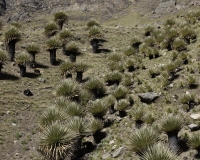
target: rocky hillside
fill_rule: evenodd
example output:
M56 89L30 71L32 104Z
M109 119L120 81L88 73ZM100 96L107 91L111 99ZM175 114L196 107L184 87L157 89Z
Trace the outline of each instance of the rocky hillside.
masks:
M111 18L115 14L120 12L122 16L126 12L128 7L128 12L136 12L142 15L147 15L153 17L158 17L169 13L178 11L178 10L192 6L199 6L200 2L197 0L150 0L152 1L146 0L89 0L52 0L48 1L32 0L0 0L0 15L3 16L6 22L21 20L27 19L32 17L34 13L49 14L57 10L74 11L79 11L83 13L92 12L92 16L98 15L104 20ZM80 17L81 18L82 14Z

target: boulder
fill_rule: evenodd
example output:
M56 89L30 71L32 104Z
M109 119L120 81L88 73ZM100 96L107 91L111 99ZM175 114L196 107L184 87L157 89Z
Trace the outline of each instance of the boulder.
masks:
M198 114L191 114L190 116L192 119L196 120L200 119L200 113L196 113Z
M146 93L142 93L138 94L139 98L140 98L141 102L149 104L154 102L159 96L157 93L153 92L148 92Z

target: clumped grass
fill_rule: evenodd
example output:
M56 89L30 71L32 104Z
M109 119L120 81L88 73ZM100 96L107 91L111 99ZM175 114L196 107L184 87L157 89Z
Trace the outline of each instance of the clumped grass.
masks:
M157 132L153 129L149 127L144 127L140 129L133 132L128 136L127 140L128 146L131 150L137 152L135 153L140 153L140 154L149 147L156 143L157 142L159 137L158 136Z
M55 35L58 31L58 27L55 23L51 22L52 23L47 24L44 29L44 32L47 37L50 37Z
M93 102L89 108L89 111L94 117L101 118L106 114L108 108L106 107L105 102L106 101L101 100L97 100Z
M178 158L176 154L173 154L175 153L171 151L170 148L161 143L160 143L153 145L154 146L148 148L148 150L142 153L142 158L140 159L145 160L178 160Z
M119 87L115 89L112 94L117 100L124 98L125 98L129 91L128 90L125 86L120 86L122 85L118 86Z
M28 55L24 53L19 55L16 57L16 63L20 66L25 66L30 63L30 59L29 55Z
M95 26L100 27L100 26L99 22L95 19L94 18L92 19L88 22L86 26L87 26L87 29L91 29L90 28Z
M190 148L194 149L198 151L198 157L200 154L200 133L198 132L194 133L192 133L189 138L189 141L188 141Z
M21 40L21 34L19 30L14 27L9 28L6 32L5 31L4 37L6 44L10 44L8 43L13 42L15 43Z

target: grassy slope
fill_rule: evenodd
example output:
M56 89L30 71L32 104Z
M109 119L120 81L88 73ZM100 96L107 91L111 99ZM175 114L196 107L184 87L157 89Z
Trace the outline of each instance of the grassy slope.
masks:
M5 72L16 76L14 80L0 80L0 122L1 126L0 131L0 142L1 150L0 157L7 160L20 159L26 160L33 159L40 159L36 150L38 137L39 137L38 121L42 111L46 108L51 105L54 97L53 92L56 86L60 83L61 79L58 66L51 66L49 63L49 55L47 51L45 51L45 41L47 40L43 34L42 35L44 25L52 18L47 16L47 20L43 21L44 17L39 17L34 23L34 21L29 24L24 24L22 30L24 39L16 46L17 53L24 51L23 47L27 42L32 41L40 43L42 51L35 59L44 66L40 69L44 72L40 77L34 78L24 77L26 78L20 78L17 72L19 70L17 66L11 66L11 63L7 63L3 70ZM106 35L105 39L108 41L103 44L103 48L109 49L113 52L122 53L129 45L129 41L135 34L139 34L141 30L135 29L135 24L148 24L148 18L140 17L134 13L130 14L118 19L110 20L107 22L103 23L103 28ZM78 57L78 61L82 60L91 64L91 69L86 72L85 77L98 76L103 76L103 74L106 70L106 54L92 54L90 46L86 38L86 32L83 26L84 22L77 23L75 20L70 22L69 29L77 35L82 36L82 39L79 43L85 54L83 57ZM115 123L111 128L106 131L110 133L102 142L97 149L91 155L92 159L101 159L101 156L105 153L111 153L112 146L116 144L116 148L125 145L124 136L131 131L132 131L134 122L133 120L127 117L119 123ZM155 105L146 106L148 108L154 110L160 110L161 113L168 108L173 108L174 106L181 107L179 103L175 102L171 104L165 104L164 100L165 94L173 95L177 93L180 97L188 88L181 89L174 87L167 93L164 92L163 95ZM157 59L150 61L147 58L143 60L148 68L155 66L153 64L165 63L169 60L170 56L166 54ZM150 79L145 70L141 72L138 72L139 76L145 81L155 86L155 91L159 92L160 90L154 80ZM124 159L137 159L136 155L126 150L126 154L123 155ZM35 95L31 97L27 97L23 95L23 90L29 88ZM189 46L191 53L196 53L196 46L199 42L199 38L197 43ZM58 59L64 60L67 58L62 54L61 50L58 50ZM176 82L184 77L186 70L181 70L179 79L174 82ZM42 78L46 79L46 83L39 82L37 78ZM200 111L196 108L185 115L186 117L192 112ZM193 151L190 151L184 154L188 155L191 152L192 157L194 155ZM199 89L195 90L190 91L198 94ZM33 69L28 69L28 73L33 73ZM115 139L115 143L111 145L109 142ZM126 126L126 133L124 130L124 126ZM122 27L115 27L116 24ZM28 34L28 38L24 38ZM1 40L4 40L1 35ZM135 96L135 97L137 101L137 96ZM187 132L187 127L185 127Z

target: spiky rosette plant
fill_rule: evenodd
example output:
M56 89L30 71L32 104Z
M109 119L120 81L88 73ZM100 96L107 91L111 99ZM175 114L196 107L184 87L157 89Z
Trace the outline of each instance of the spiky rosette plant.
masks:
M54 15L54 20L57 24L58 25L60 30L62 30L63 26L63 24L67 22L68 20L68 15L63 12L64 11L59 11L60 12L56 12Z
M144 39L144 43L148 46L153 47L155 45L155 41L154 37L149 36Z
M83 77L83 73L87 71L89 69L89 65L85 63L81 62L79 62L80 63L76 63L74 66L74 69L76 73L76 81L80 83L82 82Z
M171 43L176 37L178 37L179 34L177 30L173 28L168 30L167 31L165 34L167 39L170 40Z
M130 134L127 139L127 144L130 149L131 150L136 152L137 154L142 155L142 154L146 149L147 151L147 148L152 146L158 141L159 137L157 133L153 128L149 127L144 127L131 133Z
M71 63L72 62L76 62L76 57L80 52L80 48L79 48L77 43L75 41L71 41L71 42L67 44L66 49L69 54L70 58Z
M127 57L132 56L130 55L135 55L137 53L135 49L131 47L129 48L122 53Z
M127 74L126 73L122 79L121 84L125 86L131 86L133 84L132 75Z
M62 44L63 53L64 55L68 55L66 49L66 45L69 41L74 39L74 36L69 30L65 29L59 33L59 38Z
M158 69L149 69L148 71L151 78L154 78L160 74Z
M139 49L140 44L142 44L142 42L139 37L133 37L135 38L131 39L130 43L131 47L132 47L135 49L136 53Z
M170 150L170 148L161 143L158 143L154 145L153 146L148 148L145 152L142 153L141 159L144 160L178 160L178 158L176 154Z
M110 61L115 62L116 63L122 61L122 55L117 53L113 53L107 56L109 57L107 58L109 62Z
M86 89L82 88L80 92L80 99L79 97L80 101L81 106L82 105L86 105L88 102L88 101L92 99L92 95L91 92Z
M71 99L68 99L68 98L61 96L63 97L58 97L54 100L53 105L56 105L54 106L61 110L67 109L66 108L67 106L73 102L69 100Z
M72 102L70 103L66 106L64 110L67 115L73 117L84 117L86 115L86 111L85 108L82 107L82 106L75 102Z
M122 117L126 116L126 109L130 106L130 102L128 100L124 99L120 99L117 104L117 109L119 112L119 116Z
M191 89L197 88L198 86L198 82L196 78L196 77L190 75L190 77L189 75L187 79L188 81L188 87Z
M119 87L115 89L112 94L117 100L124 98L125 98L129 91L127 87L120 85L121 86L117 86Z
M21 54L16 57L16 63L19 67L20 69L20 73L21 77L24 77L26 74L26 67L29 63L30 65L30 59L29 55L28 55L24 53Z
M108 96L103 99L104 103L109 110L109 113L112 114L115 112L114 106L115 104L116 99L111 95Z
M118 71L112 71L114 72L109 72L105 75L104 80L105 78L105 83L106 81L109 86L112 85L118 86L122 79L122 74Z
M92 46L93 52L93 53L97 53L98 51L98 47L99 39L103 37L102 33L99 27L95 26L94 26L90 28L88 35L88 37Z
M51 39L47 41L46 46L47 51L49 51L50 55L50 63L53 65L57 64L56 63L56 52L59 47L60 47L60 43L58 39L56 38L51 38Z
M85 120L86 119L81 118L73 117L75 118L71 118L67 120L67 126L72 133L79 136L77 138L76 150L74 154L75 157L79 157L79 156L81 152L82 140L86 134L88 130L89 125L87 123Z
M86 25L87 28L85 29L89 29L95 26L100 27L100 25L98 21L96 19L92 18Z
M189 105L188 106L187 112L188 111L196 105L195 98L196 97L192 94L185 94L180 98L180 102L185 105Z
M88 81L87 82L85 85L85 87L88 91L92 93L94 101L96 98L100 98L104 96L106 92L106 90L103 83L100 79L94 78L93 78Z
M144 116L144 118L143 119L146 124L151 124L155 121L156 115L152 112L147 112Z
M29 44L28 44L26 48L26 51L30 54L31 58L31 62L33 67L35 67L35 55L39 53L40 51L40 50L39 46L33 43Z
M7 55L2 51L0 49L0 71L1 73L1 68L2 70L4 64L8 59Z
M99 119L103 119L103 117L106 113L108 109L106 106L105 102L102 100L98 100L93 102L92 103L88 110L89 110L89 111L94 117Z
M39 143L38 151L43 155L45 159L50 160L57 160L70 159L73 157L73 153L75 149L74 145L76 141L76 135L72 135L70 131L66 128L57 123L55 123L47 127L47 129L43 132L40 140Z
M9 61L12 61L10 62L14 61L15 55L15 47L16 43L20 41L21 39L21 34L19 30L13 27L9 28L5 33L4 36L5 44L6 44L9 57Z
M193 29L189 26L185 26L183 29L182 27L180 31L180 35L183 39L184 37L185 42L188 44L190 44L190 40L195 39L196 39L196 34L194 30L195 29Z
M141 107L139 107L131 111L131 114L130 112L131 118L132 116L135 121L135 124L136 128L141 128L141 127L144 122L144 117L145 113L143 108Z
M47 24L44 29L44 33L47 37L51 37L55 35L58 31L58 27L55 23L51 22Z
M200 156L200 133L198 132L194 133L192 133L189 138L188 145L189 143L190 148L197 150L197 154L199 158Z
M109 70L114 71L124 72L125 68L124 70L124 66L123 63L117 62L119 63L113 62L115 61L110 61L110 63L109 61L107 65L109 69Z
M93 133L93 136L95 143L99 143L101 140L100 133L104 126L104 124L102 120L98 119L95 119L91 121L89 127L91 133Z
M133 72L136 68L136 64L135 60L131 59L127 59L124 65L124 67L128 69L129 72Z
M179 38L178 38L174 39L174 40L172 44L172 47L173 49L178 51L182 51L187 49L187 44L184 42L185 41Z
M40 123L39 121L41 127L44 128L45 128L52 124L53 123L58 122L56 121L60 122L64 121L66 119L66 115L60 110L54 107L53 107L51 108L50 108L46 110L45 111L42 115L40 119Z
M164 23L165 28L166 27L169 27L175 25L176 23L174 19L167 19Z
M150 36L155 29L154 27L149 25L150 26L145 27L144 31L145 31L144 35L146 36Z
M74 64L70 61L66 61L62 63L59 68L61 72L61 74L62 76L67 78L70 77L71 79L72 75L73 71L74 73Z
M61 96L69 98L71 100L76 100L74 99L79 98L79 93L80 91L78 83L72 80L69 79L64 81L59 85L58 86L55 92L56 94L56 96Z
M169 114L165 116L161 121L161 130L165 132L168 136L168 140L169 146L172 151L177 152L179 150L178 139L178 132L182 129L183 123L183 121L181 117L171 114Z

